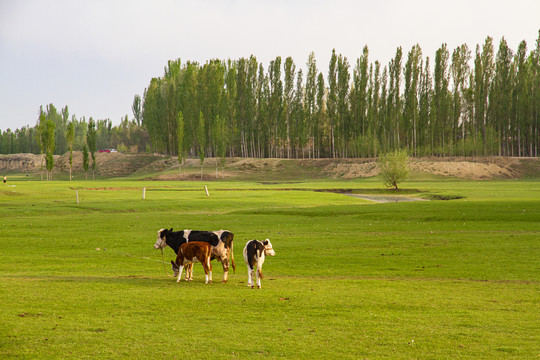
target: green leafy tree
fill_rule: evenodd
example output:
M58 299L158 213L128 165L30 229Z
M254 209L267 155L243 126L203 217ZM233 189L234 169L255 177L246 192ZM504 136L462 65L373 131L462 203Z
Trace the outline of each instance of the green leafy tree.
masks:
M418 146L424 154L428 154L427 150L431 141L428 141L433 138L433 134L431 134L429 130L433 128L430 124L430 109L432 94L432 80L430 68L430 58L426 57L424 69L421 75L420 88L418 122Z
M301 151L303 159L305 157L304 153L304 149L308 140L308 133L309 129L306 120L306 109L302 103L302 99L304 95L303 80L302 82L303 74L302 69L300 69L297 74L297 78L295 94L292 104L291 108L292 108L293 129L294 139L296 139L297 151L296 157L298 157L298 151Z
M385 186L392 187L396 190L398 190L398 184L406 179L409 173L408 160L408 155L406 150L395 150L395 151L380 155L378 159L379 172Z
M180 111L177 116L177 127L176 132L177 142L178 160L180 167L180 173L186 157L184 145L185 130L183 113Z
M86 142L92 158L92 175L93 181L95 178L95 173L96 159L95 161L96 153L96 143L97 139L96 126L94 121L91 117L88 124L88 128L86 138Z
M487 37L483 46L480 60L481 62L481 76L479 80L483 83L481 85L480 100L482 103L480 117L481 115L481 127L483 143L483 151L484 155L488 155L488 127L492 127L490 124L490 118L488 114L488 109L491 87L493 80L495 69L493 40L491 37Z
M89 154L87 145L84 145L82 153L83 157L83 168L85 172L86 176L86 180L88 180L89 161Z
M310 154L309 157L315 157L317 143L316 136L316 124L314 119L317 107L316 101L317 87L317 71L316 60L314 52L310 52L307 65L307 72L305 88L304 102L303 100L305 118L306 130L306 136L308 140L311 139L311 145L309 150Z
M287 57L285 61L284 74L285 79L284 83L283 104L285 114L286 128L286 136L287 158L291 158L291 118L293 105L294 91L294 85L295 71L296 67L291 57Z
M205 157L206 139L205 120L202 111L199 113L198 132L197 130L198 136L198 150L201 168L201 179L202 181L203 173L203 165Z
M466 127L464 113L465 82L469 75L469 68L468 64L471 58L470 52L466 44L464 44L455 49L452 55L451 71L453 82L453 120L452 124L453 138L453 142L457 145L459 127L461 127L461 140L463 145L465 140L465 131ZM462 155L464 151L464 145L462 147Z
M409 53L404 72L405 78L404 103L403 122L402 130L407 142L407 146L415 152L416 150L417 124L419 114L418 101L418 92L419 78L421 70L421 66L420 61L422 53L419 45L415 45Z
M70 169L70 173L69 178L71 182L72 176L73 155L73 144L75 136L75 125L73 121L72 121L68 123L67 127L66 136L66 140L68 144L70 154L69 159Z
M227 136L226 129L225 118L218 115L216 121L216 128L217 156L219 157L222 168L223 169L225 165L226 161L226 145L227 147L226 140Z
M436 144L440 146L439 152L444 155L445 151L444 149L448 141L448 135L447 137L450 114L450 99L448 87L449 85L449 77L448 66L449 54L446 44L442 44L441 48L436 51L434 77L433 109L434 117L434 129L433 129L435 136L438 136Z
M46 123L46 162L47 176L48 180L52 180L52 173L54 166L54 161L55 139L55 125L53 121L49 119Z
M337 63L337 95L336 102L337 108L336 119L338 138L338 149L341 157L347 157L347 148L348 142L351 137L351 130L348 101L349 93L350 72L349 71L350 66L346 57L345 57L340 54Z
M323 145L324 128L326 121L326 107L325 98L326 88L323 74L319 73L317 77L316 109L314 123L313 127L314 147L314 157L320 158Z
M43 110L42 106L40 106L40 113L36 127L37 131L37 138L40 150L41 158L40 170L41 172L41 178L43 181L43 162L45 154L46 144L47 141L46 136L46 121L47 121L45 113Z
M511 133L513 127L511 121L512 95L514 79L512 59L513 55L505 39L502 37L496 58L494 81L491 85L493 90L490 96L490 114L492 115L491 124L496 130L499 136L499 155L513 156L511 149L511 143L514 134Z
M141 125L142 113L141 103L141 99L140 95L136 94L133 101L132 107L132 111L134 116L134 119L139 127Z
M337 112L337 57L334 49L333 49L329 65L328 78L328 95L326 99L327 113L329 123L330 127L330 147L331 157L334 158L337 156L335 146L335 132Z

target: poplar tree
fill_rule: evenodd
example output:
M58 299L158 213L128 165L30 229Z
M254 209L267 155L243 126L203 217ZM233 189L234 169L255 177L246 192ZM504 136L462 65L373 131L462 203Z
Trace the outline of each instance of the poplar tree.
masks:
M180 166L180 173L181 175L182 167L186 157L184 144L185 132L184 119L182 111L179 111L177 115L177 127L176 132L177 142L177 146L178 162Z
M88 179L89 161L89 157L88 148L86 144L85 144L83 148L82 154L83 156L83 168L85 172L86 178L87 181Z
M491 113L494 118L494 126L499 135L499 156L503 155L512 156L511 144L512 136L510 132L512 129L511 118L512 96L513 73L512 64L512 51L510 50L506 41L503 36L500 43L496 59L496 67L494 81L492 85L493 89L490 98Z
M52 181L52 173L54 166L54 162L55 140L55 130L56 126L52 119L48 119L46 122L46 159L47 179Z
M140 95L136 94L134 97L132 106L132 110L134 117L134 119L139 127L141 124L142 112L141 103L141 99Z
M335 53L335 49L333 49L329 65L328 80L328 87L329 87L327 99L327 114L329 122L330 128L330 147L331 157L334 158L336 157L335 141L335 132L337 112L337 57Z
M317 106L316 102L317 86L317 72L316 59L313 51L309 55L308 60L306 64L307 70L305 88L304 99L303 101L305 118L305 122L308 141L311 145L309 149L309 157L315 157L316 139L316 124L314 118Z
M302 152L302 158L306 157L304 156L304 150L308 140L308 126L306 123L306 109L303 104L302 100L304 96L303 77L302 69L300 69L297 75L296 88L294 92L294 96L292 104L292 112L294 128L294 136L297 152L296 156L298 159L298 151Z
M96 130L95 123L92 117L90 117L88 125L88 128L86 137L86 141L92 160L92 178L94 181L95 177L95 169L96 163L95 158L96 154Z
M371 99L371 113L370 126L372 130L372 134L373 148L372 156L377 156L378 151L380 144L379 129L381 126L379 122L380 96L381 79L380 66L379 61L375 61L375 69L373 77L373 82Z
M350 75L349 70L349 64L347 58L340 54L338 58L337 75L337 96L336 103L337 107L336 122L338 129L338 137L341 157L347 157L348 151L348 143L351 137L351 129L349 109L348 103Z
M418 143L421 149L427 154L428 140L434 138L433 130L433 126L430 122L430 109L432 93L432 81L430 67L430 58L426 57L425 65L422 74L420 87L419 110L419 116L418 127L420 130L418 136ZM433 154L433 144L430 140L431 148L431 154Z
M529 110L528 106L530 94L528 87L528 75L529 69L527 63L527 45L525 41L521 41L516 52L514 63L515 71L515 83L512 102L513 102L513 111L512 118L516 127L515 131L515 135L517 138L517 156L525 156L529 152L526 145L526 139L530 137L529 130L531 123L532 115Z
M403 118L403 125L402 130L407 142L408 148L413 150L413 153L416 153L417 137L417 125L419 109L418 108L418 88L421 64L420 64L422 53L419 45L415 45L408 54L408 58L405 67L404 75L405 75L404 103Z
M278 152L280 148L279 140L283 138L281 131L280 120L282 113L283 89L283 84L281 78L281 57L277 56L276 59L270 62L269 73L269 89L270 91L268 100L269 102L268 110L269 122L269 137L268 135L270 157L274 156L278 158Z
M223 169L225 165L226 161L226 152L227 142L226 144L227 134L225 122L225 118L217 114L216 122L217 136L217 156L219 157L222 168Z
M487 156L488 138L488 127L492 128L488 114L488 110L490 89L493 80L495 64L494 63L494 55L493 40L491 37L487 37L482 49L481 60L481 67L482 73L481 77L482 83L481 101L483 102L481 110L482 123L481 124L483 144L483 154Z
M286 138L287 158L291 158L291 117L293 105L294 89L294 85L295 71L296 67L291 57L287 57L285 61L284 72L284 83L283 102L283 106L285 115L286 127Z
M205 123L204 115L203 114L201 110L199 113L198 130L197 129L198 140L198 153L200 161L201 169L201 181L203 177L203 165L205 157L206 138Z
M453 83L453 123L452 127L453 135L453 141L457 147L458 139L458 131L460 126L461 128L462 155L464 155L465 129L465 120L463 116L463 107L465 87L465 82L469 75L469 68L468 64L471 57L467 44L463 44L455 49L452 55L451 71Z
M72 121L67 125L66 138L69 149L69 153L70 153L69 157L70 171L69 178L71 182L72 179L72 175L73 155L73 145L75 134L75 128L74 119L72 119Z
M449 112L449 104L448 87L449 83L448 64L449 55L446 44L442 44L441 48L437 50L435 59L434 82L434 90L432 106L434 115L434 133L441 137L437 139L432 139L436 144L440 146L439 154L444 155L445 153L445 147L447 144L447 139Z
M317 106L315 118L316 118L314 126L314 141L316 149L315 150L316 154L315 157L320 158L323 144L324 128L326 121L325 117L327 113L326 110L325 96L326 88L323 74L319 73L317 80L317 91L316 100Z

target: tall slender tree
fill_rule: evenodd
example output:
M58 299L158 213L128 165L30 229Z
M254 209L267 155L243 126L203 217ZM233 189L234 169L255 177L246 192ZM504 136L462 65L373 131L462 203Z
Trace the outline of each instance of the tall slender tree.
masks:
M296 67L291 57L287 57L285 61L284 72L284 82L283 105L285 115L286 127L286 138L287 158L291 158L291 118L293 105L294 91L294 87L295 71Z
M463 115L464 105L463 107L465 87L465 82L469 76L469 63L471 55L467 45L463 44L455 49L452 55L451 72L453 83L453 119L452 126L453 142L457 145L458 141L458 137L461 137L462 149L462 155L464 155L465 129L465 119ZM461 128L461 134L459 134L459 128Z
M70 152L69 159L70 169L69 178L70 182L72 180L72 176L73 156L73 144L75 136L75 128L74 119L67 124L66 138L69 149L69 154Z
M92 178L94 181L95 177L96 157L96 143L97 139L96 126L94 121L92 117L90 117L88 125L88 128L86 137L86 141L92 160Z
M197 130L198 138L198 153L200 161L201 169L201 181L203 177L203 165L205 157L206 139L207 141L206 133L205 120L202 111L200 113L199 111L198 132Z

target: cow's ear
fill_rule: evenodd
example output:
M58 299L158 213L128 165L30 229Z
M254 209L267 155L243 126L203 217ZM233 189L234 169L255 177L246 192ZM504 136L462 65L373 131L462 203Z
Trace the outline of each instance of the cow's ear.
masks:
M264 242L263 240L263 245L268 245L269 242L267 238Z
M173 228L172 228L168 231L173 232Z
M171 259L171 263L173 267L173 268L177 267L175 262L172 260Z

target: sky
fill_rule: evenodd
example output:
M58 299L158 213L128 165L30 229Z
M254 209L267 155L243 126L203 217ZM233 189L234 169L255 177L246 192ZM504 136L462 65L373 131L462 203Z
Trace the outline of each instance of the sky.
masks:
M384 66L394 57L398 46L403 48L404 58L413 45L419 44L425 57L433 58L441 44L446 43L450 52L465 42L474 55L476 44L483 44L487 36L493 37L496 51L503 35L514 52L523 39L528 43L528 51L534 49L540 27L540 0L458 0L450 1L428 0L384 0L372 1L356 0L150 0L0 0L0 131L36 125L40 107L52 103L59 109L67 105L71 116L110 120L116 126L125 115L133 119L131 108L135 94L142 96L152 77L162 76L168 60L196 61L202 64L211 59L233 60L254 55L265 67L278 56L284 58L291 56L298 68L304 68L310 53L315 52L318 70L326 74L332 49L346 57L353 68L365 45L369 47L369 62L377 60Z

